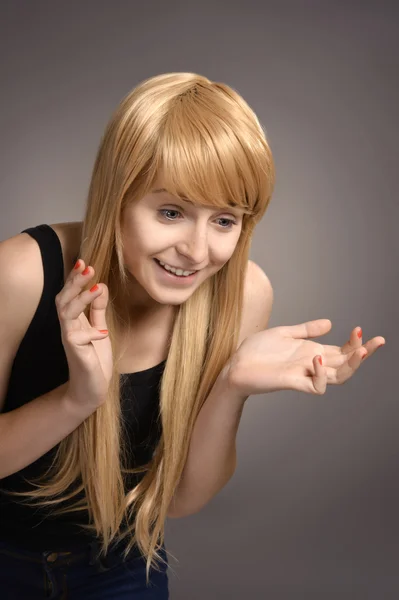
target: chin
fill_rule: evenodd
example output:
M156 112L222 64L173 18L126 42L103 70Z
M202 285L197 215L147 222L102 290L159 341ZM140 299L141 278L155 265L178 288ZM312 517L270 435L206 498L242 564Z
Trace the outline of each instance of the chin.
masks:
M166 299L165 296L158 298L155 297L154 300L156 302L160 305L167 306L179 306L189 299L192 295L192 293L190 293L183 299L174 298Z

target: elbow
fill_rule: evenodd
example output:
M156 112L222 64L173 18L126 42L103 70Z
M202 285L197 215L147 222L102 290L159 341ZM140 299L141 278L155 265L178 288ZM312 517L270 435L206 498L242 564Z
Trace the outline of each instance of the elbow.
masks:
M179 496L175 495L170 504L167 513L167 517L174 519L181 518L193 515L201 511L226 485L234 475L236 468L236 458L234 455L234 458L229 469L225 472L223 479L219 481L212 491L208 491L206 498L203 494L200 503L193 504L189 505L187 504L184 506L180 499L180 504L179 501Z

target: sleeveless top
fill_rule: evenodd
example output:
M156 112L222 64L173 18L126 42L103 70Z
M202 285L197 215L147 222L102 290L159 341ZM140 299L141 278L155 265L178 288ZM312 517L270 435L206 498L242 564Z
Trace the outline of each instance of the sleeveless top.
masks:
M23 230L36 240L40 248L44 272L44 286L38 307L15 356L9 381L3 413L11 411L67 382L69 377L68 365L61 337L60 325L55 304L55 297L64 286L64 270L62 250L59 237L47 223ZM17 472L0 480L0 540L20 545L28 549L44 551L48 549L57 550L78 548L93 541L95 534L78 526L89 523L88 512L75 512L58 516L52 515L51 507L32 507L23 502L25 498L6 495L3 490L22 491L33 489L27 481L44 473L51 463L57 449L57 445L39 459ZM161 436L161 427L159 415L159 387L166 360L158 365L143 371L121 375L121 403L124 426L124 443L128 447L129 468L143 465L150 460ZM132 489L144 474L125 475L125 490ZM72 501L85 496L83 492ZM69 505L69 500L61 506Z

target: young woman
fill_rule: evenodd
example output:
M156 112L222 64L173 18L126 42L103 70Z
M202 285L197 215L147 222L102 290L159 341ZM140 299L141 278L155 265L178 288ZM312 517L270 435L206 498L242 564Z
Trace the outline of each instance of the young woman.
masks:
M95 161L83 223L34 226L0 244L0 401L3 409L0 418L0 588L5 598L127 599L168 597L167 561L164 540L164 519L192 514L200 510L231 478L235 469L235 437L247 396L288 389L323 395L327 384L342 384L356 371L365 355L370 356L386 341L381 336L362 344L361 328L355 328L342 348L309 341L330 331L331 323L328 319L266 330L272 306L273 290L263 270L248 258L254 228L267 210L273 189L274 173L272 155L257 117L242 98L230 87L191 73L173 73L147 79L125 97L108 124Z

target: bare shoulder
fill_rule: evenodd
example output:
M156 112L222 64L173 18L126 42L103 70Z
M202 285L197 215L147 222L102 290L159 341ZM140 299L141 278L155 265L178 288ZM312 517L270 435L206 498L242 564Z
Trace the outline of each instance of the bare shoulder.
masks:
M246 273L244 287L243 310L238 345L239 346L245 338L259 331L266 329L269 321L272 310L274 295L272 285L268 277L261 267L255 262L249 259Z
M2 299L10 299L10 294L6 292L7 285L16 291L24 291L24 298L32 296L43 287L43 270L40 249L36 241L26 233L21 233L0 242L0 284L2 288ZM23 297L17 304L16 308L24 302Z
M0 258L1 264L0 271L3 281L7 279L9 283L17 284L23 281L29 282L26 292L28 293L32 290L34 295L43 289L43 267L41 254L39 246L36 240L27 233L20 233L7 239L0 241ZM60 242L65 266L69 266L74 257L79 250L80 244L81 226L81 222L73 222L69 223L59 223L50 225L57 235Z
M0 348L0 413L3 406L13 363L19 347L38 307L43 290L44 282L43 264L39 245L35 239L27 233L20 233L0 242L0 337L1 341ZM60 241L63 256L65 276L69 273L74 256L79 252L81 228L82 223L60 223L50 225L54 230Z
M25 233L16 235L0 242L0 338L2 342L0 346L0 411L1 411L7 388L13 362L21 342L33 318L40 300L43 288L43 271L40 250L35 240Z

